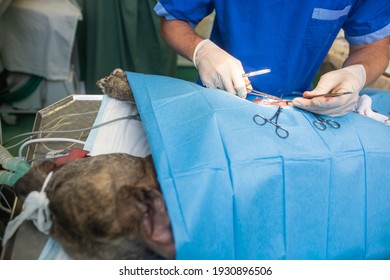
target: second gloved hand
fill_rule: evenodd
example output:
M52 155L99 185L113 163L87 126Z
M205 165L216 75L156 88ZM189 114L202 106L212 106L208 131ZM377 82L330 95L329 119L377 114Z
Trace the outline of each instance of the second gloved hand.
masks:
M244 98L246 97L246 83L242 75L245 73L242 65L240 61L232 56L208 39L205 39L198 44L193 55L193 61L199 72L200 77L203 83L206 87L223 89L229 92ZM249 80L245 80L249 83Z
M343 115L355 109L359 98L359 91L364 87L366 79L366 73L363 65L357 64L358 65L353 65L326 73L320 79L317 86L314 90L304 92L303 96L307 98L296 98L292 100L293 105L304 110L323 115L333 116L334 117ZM330 92L334 93L349 92L353 93L335 97L315 97L316 95L320 95L330 93Z

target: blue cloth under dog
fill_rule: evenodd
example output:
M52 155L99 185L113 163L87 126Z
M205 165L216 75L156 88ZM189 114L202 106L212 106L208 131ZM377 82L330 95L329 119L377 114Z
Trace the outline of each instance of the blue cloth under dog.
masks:
M132 88L151 148L158 176L172 223L178 259L390 259L390 127L355 113L335 118L341 125L340 129L327 128L323 131L317 130L312 123L316 118L310 113L288 107L282 110L278 123L289 131L290 135L285 140L276 136L275 127L269 124L258 126L251 120L256 113L270 118L278 108L274 106L261 106L219 90L205 88L189 82L172 78L127 72L127 77ZM390 92L377 92L373 96L373 105L380 98L380 108L390 111Z

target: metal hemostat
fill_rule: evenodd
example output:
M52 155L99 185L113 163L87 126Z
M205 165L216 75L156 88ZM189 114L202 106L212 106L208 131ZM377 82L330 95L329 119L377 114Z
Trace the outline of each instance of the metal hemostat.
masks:
M278 120L281 110L282 112L283 107L281 106L279 106L277 110L273 116L269 119L263 116L258 114L254 115L253 120L256 124L261 126L267 124L265 123L269 123L275 126L275 133L281 138L286 138L289 136L289 132L284 128L278 124Z

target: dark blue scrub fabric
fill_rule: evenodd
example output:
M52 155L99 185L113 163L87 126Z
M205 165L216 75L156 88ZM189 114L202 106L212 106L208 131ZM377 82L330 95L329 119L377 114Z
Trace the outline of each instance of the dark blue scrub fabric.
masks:
M390 35L390 1L386 0L369 1L363 0L314 0L310 1L290 0L250 0L246 1L232 0L193 0L189 1L177 0L160 0L154 10L160 15L168 14L172 18L188 21L194 25L215 9L216 15L211 36L211 40L241 61L246 72L264 68L272 68L272 73L251 78L251 82L255 89L277 96L285 96L294 92L302 92L312 88L312 80L341 28L345 30L346 37L350 43L355 45L368 44Z
M353 112L334 119L341 124L340 129L328 128L322 132L313 127L314 115L289 107L283 109L277 122L291 133L287 139L277 137L274 125L257 126L252 119L256 113L270 118L279 107L273 106L263 106L239 98L221 90L203 88L196 84L172 78L127 72L127 77L134 93L136 102L149 140L156 169L173 227L178 259L389 259L390 253L390 127ZM373 94L374 110L379 97L384 113L388 114L390 107L390 92Z

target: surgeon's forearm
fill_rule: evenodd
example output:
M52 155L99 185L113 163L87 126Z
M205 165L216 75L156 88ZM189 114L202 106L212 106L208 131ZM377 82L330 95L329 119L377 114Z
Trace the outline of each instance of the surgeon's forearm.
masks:
M169 21L162 18L161 26L161 30L160 30L162 38L179 54L184 57L192 61L193 55L195 48L203 38L199 36L195 33L193 29L187 22L179 20L173 20Z
M344 63L343 66L344 67L355 64L362 64L366 71L366 85L368 85L376 80L386 69L389 62L389 37L370 44L359 46L350 46L350 52L349 56Z

